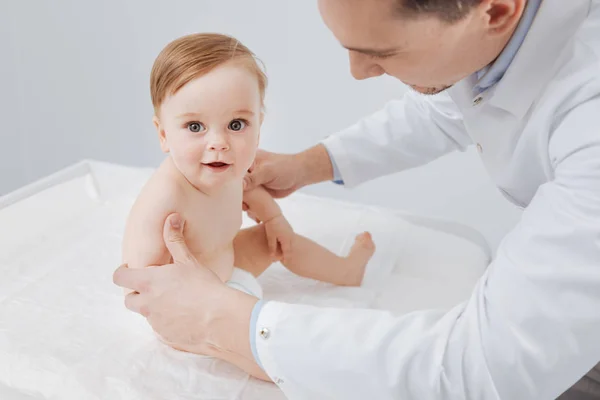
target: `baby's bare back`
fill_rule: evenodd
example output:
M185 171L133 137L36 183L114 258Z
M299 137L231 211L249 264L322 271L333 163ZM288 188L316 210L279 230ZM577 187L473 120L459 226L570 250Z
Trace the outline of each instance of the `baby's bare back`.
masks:
M185 221L184 234L187 245L201 263L212 270L224 281L230 279L233 263L233 240L239 231L242 221L242 184L237 182L220 189L218 193L210 196L199 191L183 178L167 157L142 190L131 210L126 227L123 242L123 262L134 268L141 268L153 265L163 265L170 262L171 258L164 243L163 232L164 223L168 215L174 212L179 213Z

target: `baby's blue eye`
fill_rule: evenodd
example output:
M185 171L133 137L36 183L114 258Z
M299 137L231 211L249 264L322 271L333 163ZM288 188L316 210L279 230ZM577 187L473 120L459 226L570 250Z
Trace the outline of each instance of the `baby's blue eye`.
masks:
M188 124L188 129L192 132L197 133L202 131L203 129L204 131L204 127L201 123L197 122L192 122Z
M242 120L237 119L232 121L231 121L229 125L229 129L233 131L241 131L247 124L246 122Z

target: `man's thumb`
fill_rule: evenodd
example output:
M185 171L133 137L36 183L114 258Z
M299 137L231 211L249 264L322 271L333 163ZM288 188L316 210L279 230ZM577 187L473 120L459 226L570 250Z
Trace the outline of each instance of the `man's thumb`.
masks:
M168 216L165 222L163 233L164 242L172 257L174 263L180 262L185 263L195 259L186 245L183 233L184 223L179 214L173 213Z
M257 176L254 171L253 172L247 173L245 177L244 176L243 187L244 191L248 191L253 189L257 186L261 184L257 179Z

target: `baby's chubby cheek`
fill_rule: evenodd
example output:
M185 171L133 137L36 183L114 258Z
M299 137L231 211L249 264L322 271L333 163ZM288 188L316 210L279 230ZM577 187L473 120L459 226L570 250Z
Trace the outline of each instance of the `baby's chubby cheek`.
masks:
M197 165L201 164L203 155L204 154L200 151L193 151L195 150L188 148L190 147L185 148L185 146L181 153L181 157L186 164L190 166Z
M256 153L256 151L251 151L245 155L244 160L243 167L247 170L251 167L255 159Z

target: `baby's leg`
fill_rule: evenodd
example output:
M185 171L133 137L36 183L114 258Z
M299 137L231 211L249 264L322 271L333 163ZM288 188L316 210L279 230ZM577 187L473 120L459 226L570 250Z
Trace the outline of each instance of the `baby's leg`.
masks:
M355 241L347 257L341 257L333 253L322 246L300 235L295 235L290 256L284 258L282 262L289 270L301 276L343 286L360 286L364 275L366 264L372 256L375 250L375 246L369 233L365 232L356 236Z
M270 254L265 229L263 223L255 226L241 230L234 239L234 265L239 268L247 271L256 277L260 275L274 262L279 261L279 258L273 258Z

